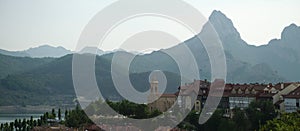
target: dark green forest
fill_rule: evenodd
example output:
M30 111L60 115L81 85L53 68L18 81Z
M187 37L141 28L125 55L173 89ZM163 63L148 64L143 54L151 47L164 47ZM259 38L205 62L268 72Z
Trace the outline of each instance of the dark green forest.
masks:
M37 58L15 57L0 55L4 59L0 59L0 66L7 66L12 68L10 71L5 68L0 68L0 72L6 72L7 75L0 79L0 91L6 94L0 96L0 106L11 105L55 105L59 106L62 104L71 104L75 98L75 92L73 87L72 74L72 61L73 55L69 55L59 58L43 58L35 59ZM112 81L110 67L111 62L108 54L107 56L97 56L95 62L95 70L97 82L104 97L108 99L121 100L123 99L117 92ZM130 73L130 79L132 84L138 91L145 91L149 89L149 74L152 72L143 72L141 73ZM165 71L168 82L166 92L169 93L173 93L177 91L177 88L180 84L180 78L177 74ZM85 55L80 56L84 58L92 57L87 54ZM6 64L11 62L11 66Z

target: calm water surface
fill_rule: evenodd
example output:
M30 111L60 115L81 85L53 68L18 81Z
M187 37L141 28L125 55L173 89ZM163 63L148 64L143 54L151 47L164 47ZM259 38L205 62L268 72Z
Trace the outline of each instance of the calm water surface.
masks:
M34 120L35 120L39 118L40 118L40 116L44 115L42 114L0 114L0 123L13 122L16 120L14 119L19 119L23 120L24 118L26 119L30 119L30 118L32 115Z

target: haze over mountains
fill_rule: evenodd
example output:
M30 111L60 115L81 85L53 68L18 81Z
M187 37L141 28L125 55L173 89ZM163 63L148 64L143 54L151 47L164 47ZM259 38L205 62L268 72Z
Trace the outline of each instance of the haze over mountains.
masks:
M64 100L67 95L69 101L74 95L74 90L72 80L72 51L67 50L62 47L53 47L45 45L35 48L31 48L27 50L14 52L0 50L0 90L8 95L0 95L0 105L29 104L46 104L53 103ZM209 18L210 23L213 25L223 44L225 51L227 66L227 82L242 83L274 83L278 82L299 81L300 77L300 42L300 27L294 24L287 26L283 31L280 39L271 40L267 45L257 47L248 44L243 40L231 21L221 11L214 11ZM184 52L181 51L184 45L188 46L195 58L198 65L201 79L210 79L210 65L207 53L200 40L194 37L171 48L153 52L149 54L137 55L134 59L130 66L130 79L136 90L145 91L149 89L148 76L152 70L162 70L168 78L167 93L174 93L180 84L179 70L178 66L172 57L168 56L165 52L176 52L175 56L183 56ZM111 77L111 61L114 54L121 53L130 56L135 54L122 51L105 52L93 47L86 47L81 52L77 52L83 57L91 57L90 53L97 52L96 65L96 75L97 81L100 86L100 90L104 92L106 98L120 97L114 88ZM206 24L198 35L203 37L210 27ZM186 63L183 68L190 69L189 63L191 58L187 58L182 62ZM123 61L119 61L121 69ZM45 57L53 57L51 58L43 58Z
M274 39L270 41L267 45L259 46L258 47L247 44L244 40L241 39L239 32L234 28L233 24L230 19L228 19L225 15L218 11L214 11L210 17L210 21L214 26L220 37L223 43L225 50L231 53L233 57L241 61L247 62L253 65L260 64L264 64L269 66L274 72L274 73L279 75L283 77L289 81L299 81L300 77L300 71L298 68L300 64L300 27L294 24L289 25L282 31L281 35L281 39Z
M6 55L21 57L30 57L34 58L51 57L61 57L65 55L70 54L73 52L71 51L66 49L60 46L58 47L54 47L47 45L42 45L42 46L31 48L28 49L23 51L8 51L0 49L0 53Z

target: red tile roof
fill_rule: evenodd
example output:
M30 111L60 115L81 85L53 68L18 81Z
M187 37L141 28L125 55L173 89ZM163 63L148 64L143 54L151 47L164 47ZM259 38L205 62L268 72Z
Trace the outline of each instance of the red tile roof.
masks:
M161 97L176 97L176 95L174 94L162 94Z
M271 89L275 89L275 91L279 91L282 90L282 84L284 88L291 84L291 83L279 83L274 85L270 84L260 84L256 83L252 84L233 84L229 83L225 84L225 81L220 79L216 79L215 81L211 83L207 81L197 80L196 80L192 83L184 85L179 87L181 95L190 95L193 93L200 95L200 96L205 95L207 96L208 94L211 96L219 96L220 93L223 94L223 97L256 97L269 98L276 94L271 92ZM179 91L174 94L177 96L179 95ZM231 92L233 91L234 89L236 93ZM267 92L264 90L268 88Z

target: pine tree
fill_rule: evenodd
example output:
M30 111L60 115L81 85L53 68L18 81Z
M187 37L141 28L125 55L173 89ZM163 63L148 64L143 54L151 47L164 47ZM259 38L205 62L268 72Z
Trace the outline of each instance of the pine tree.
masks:
M7 131L9 130L9 126L8 123L5 123L4 126L4 130Z
M37 121L35 119L33 122L33 127L37 126Z
M19 126L18 123L19 123L17 119L15 119L14 126L16 130L17 130Z
M42 124L42 119L38 119L38 126L41 126Z
M18 127L20 131L22 127L22 122L20 118L18 121Z
M65 110L65 119L64 117L65 121L68 116L68 110Z
M53 107L52 112L52 119L55 119L56 117L55 109Z
M59 107L58 112L58 119L61 120L61 109Z
M30 117L29 125L32 127L34 126L33 123L33 116Z
M27 123L26 125L26 119L23 119L22 124L22 129L25 130L26 130Z
M14 122L10 122L9 129L12 131L14 128Z

